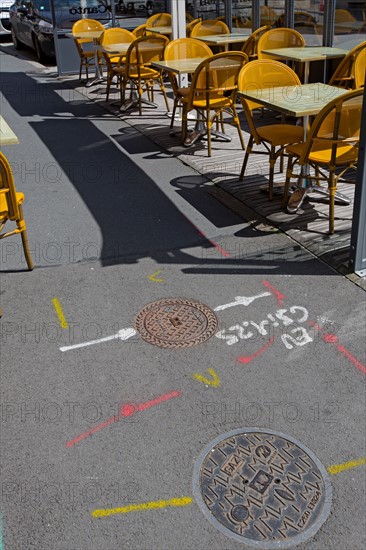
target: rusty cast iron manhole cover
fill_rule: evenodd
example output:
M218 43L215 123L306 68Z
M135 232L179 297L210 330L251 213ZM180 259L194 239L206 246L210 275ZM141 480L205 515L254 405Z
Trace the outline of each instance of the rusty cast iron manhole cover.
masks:
M221 435L209 444L202 452L195 465L193 488L196 499L204 514L222 533L246 544L260 548L284 548L295 545L313 536L327 518L331 507L332 490L328 475L324 467L313 453L294 438L271 430L255 428L243 428Z
M202 343L211 337L215 332L217 328L217 319L212 310L202 303L190 300L178 298L169 298L156 301L146 305L138 314L136 318L135 327L143 339L152 344L166 348L179 348L190 347Z

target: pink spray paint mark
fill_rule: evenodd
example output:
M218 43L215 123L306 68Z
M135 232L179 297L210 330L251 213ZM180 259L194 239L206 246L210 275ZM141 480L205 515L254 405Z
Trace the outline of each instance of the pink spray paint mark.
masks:
M278 305L282 305L285 298L285 295L284 295L277 289L270 284L269 281L262 281L263 286L267 287L274 295L276 298Z
M336 347L347 359L355 365L358 370L364 374L366 374L366 366L364 365L355 357L345 348L341 345L339 343Z
M262 347L253 354L248 356L243 356L236 359L240 363L247 364L251 362L252 360L261 355L272 345L274 341L274 337L271 337Z
M366 366L361 363L352 353L339 343L339 338L334 334L328 333L323 335L323 341L327 343L335 344L338 351L339 351L354 365L355 365L358 370L364 374L366 374ZM322 327L315 322L308 319L309 324L314 327L320 332L323 330Z
M77 443L95 433L119 420L122 417L128 417L132 415L138 411L143 411L149 408L159 404L165 401L181 396L181 391L173 391L173 392L162 395L152 400L142 403L134 405L130 404L125 404L120 407L120 416L114 416L110 418L102 423L87 431L81 434L75 438L67 442L66 445L67 448L71 447Z
M222 256L226 257L230 257L231 255L229 252L224 249L219 245L212 240L207 237L190 219L183 214L181 215L191 224L198 234L199 235L205 239L214 247L219 251Z

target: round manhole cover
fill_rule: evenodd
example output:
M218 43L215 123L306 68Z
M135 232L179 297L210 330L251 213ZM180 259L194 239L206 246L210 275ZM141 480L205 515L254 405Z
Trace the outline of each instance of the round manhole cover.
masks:
M271 430L263 430L256 428L242 428L222 435L207 445L196 462L194 474L194 493L197 501L206 517L223 533L248 545L260 548L284 548L298 544L314 535L326 519L330 511L332 494L330 480L324 467L313 453L294 438Z
M137 331L139 332L143 339L152 344L166 348L179 348L190 347L202 343L211 337L215 332L217 328L217 319L213 311L202 303L190 300L177 298L169 298L156 301L146 305L137 315L135 325Z

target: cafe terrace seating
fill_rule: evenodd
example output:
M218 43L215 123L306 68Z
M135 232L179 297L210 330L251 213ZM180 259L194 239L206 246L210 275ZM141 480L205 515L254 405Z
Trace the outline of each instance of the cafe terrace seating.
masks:
M366 67L366 48L364 48L359 54L356 59L355 62L354 70L355 80L355 84L356 88L359 88L364 87L365 83Z
M357 88L355 81L355 63L356 59L361 52L366 49L366 41L359 44L352 49L342 60L339 64L332 76L329 82L330 85L341 87L347 89L353 89Z
M263 50L272 49L291 47L300 47L305 46L305 41L302 35L297 30L286 28L275 28L277 29L272 29L266 32L259 38L257 51L258 55L258 59L275 59L275 56L263 53Z
M196 38L200 36L205 36L223 34L228 34L231 32L225 22L221 21L213 20L205 20L200 22L195 25L191 31L191 37Z
M186 138L188 129L188 114L192 111L197 111L198 115L198 119L191 119L205 124L207 128L208 152L208 156L211 156L211 130L214 119L220 121L222 131L225 123L230 123L223 118L224 111L230 114L232 118L232 122L237 128L242 149L245 148L243 137L241 132L240 123L236 110L236 102L237 84L239 72L244 63L248 62L248 58L245 53L232 51L216 54L202 61L195 71L192 77L192 82L187 96L182 97L183 112L182 114L183 142Z
M301 178L300 169L308 165L315 171L305 177L313 181L318 185L323 181L327 182L329 194L329 234L334 234L335 212L335 195L339 179L345 180L344 175L349 169L354 168L357 162L362 108L363 89L347 92L336 99L329 102L315 118L308 133L306 142L294 144L287 147L285 151L289 154L286 176L284 203L288 195L291 180Z
M29 248L26 230L26 224L23 213L22 206L24 199L24 194L16 191L13 176L9 162L4 155L0 151L0 239L2 239L20 233L21 237L26 261L29 270L33 270L33 263ZM16 228L10 231L1 234L1 232L8 221L12 221L16 223Z
M166 47L164 53L164 60L173 60L197 58L207 58L213 55L209 46L199 40L191 38L181 38L171 41ZM178 81L174 74L169 72L169 76L174 94L174 103L172 116L170 126L172 128L174 124L175 113L177 108L183 97L189 94L189 87L179 87Z
M126 55L126 60L124 64L113 69L120 79L121 99L124 103L127 89L131 91L137 91L138 99L139 115L142 115L142 95L145 89L153 102L154 84L158 84L163 94L168 112L170 111L169 105L162 76L161 71L153 69L150 64L154 61L162 61L164 58L164 50L169 41L167 37L156 34L138 38L131 43Z
M251 153L265 154L269 154L269 200L273 199L273 186L274 170L276 161L280 157L281 165L280 169L283 170L283 153L286 146L292 143L302 142L304 133L303 127L285 123L257 126L255 118L253 116L253 110L260 109L264 106L241 97L242 104L250 129L250 138L247 146L239 179L243 180L249 157ZM284 64L274 60L257 60L249 63L243 66L239 74L238 83L238 89L242 91L255 88L260 93L261 88L265 88L277 86L293 86L301 84L300 80L296 73L289 67ZM257 151L253 151L253 144L264 146L266 151L263 151L263 147Z
M87 38L75 38L74 40L78 53L80 57L80 63L79 80L81 80L82 70L85 65L86 78L90 77L89 76L89 65L94 63L94 52L91 48L90 50L84 49L85 43L92 44L91 40ZM94 31L104 31L105 27L98 21L93 19L80 19L73 24L72 31L73 34L77 34L81 32ZM100 60L101 63L101 57Z
M146 27L153 27L170 26L172 23L172 18L171 14L167 13L159 13L152 15L146 22Z

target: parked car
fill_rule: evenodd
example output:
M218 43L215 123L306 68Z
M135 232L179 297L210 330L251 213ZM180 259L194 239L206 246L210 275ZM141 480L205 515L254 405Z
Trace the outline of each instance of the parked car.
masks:
M55 53L51 7L50 0L16 0L10 8L10 21L13 43L16 49L20 49L25 45L35 50L38 61L42 62L55 57ZM110 20L111 16L109 6L102 0L87 0L82 8L79 3L77 6L74 1L54 0L57 30L60 35L70 31L74 22L84 15L90 18L101 20L102 24L107 24Z
M9 8L13 3L14 0L0 0L0 36L5 35L9 35L11 31L10 30Z

